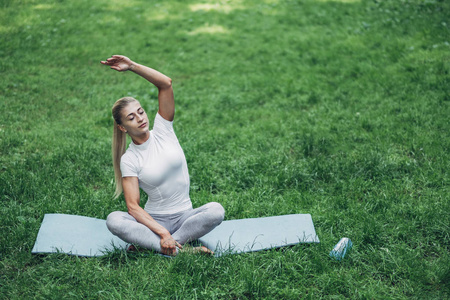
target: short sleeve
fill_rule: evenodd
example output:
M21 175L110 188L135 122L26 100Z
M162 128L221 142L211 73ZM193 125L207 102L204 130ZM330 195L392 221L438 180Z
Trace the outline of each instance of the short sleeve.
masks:
M133 162L130 156L126 154L123 155L120 162L120 168L122 176L123 177L138 177L137 163L133 163Z
M163 118L158 112L155 117L153 129L153 133L156 135L162 136L167 135L172 135L174 134L173 125L173 121L168 121Z

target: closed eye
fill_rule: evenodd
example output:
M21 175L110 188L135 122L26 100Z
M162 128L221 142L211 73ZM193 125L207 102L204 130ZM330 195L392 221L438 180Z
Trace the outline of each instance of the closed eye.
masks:
M145 111L141 108L136 112L141 115L145 113ZM130 114L128 120L130 121L134 120L134 118L133 114Z

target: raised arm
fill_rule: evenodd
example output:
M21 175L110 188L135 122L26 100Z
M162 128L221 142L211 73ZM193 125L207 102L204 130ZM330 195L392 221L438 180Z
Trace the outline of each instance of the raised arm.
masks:
M102 64L110 66L111 68L120 72L127 71L129 70L139 75L155 85L158 89L159 114L165 119L173 122L175 110L174 97L172 86L172 80L165 75L153 69L134 62L126 56L118 55L114 55L105 61L101 61Z

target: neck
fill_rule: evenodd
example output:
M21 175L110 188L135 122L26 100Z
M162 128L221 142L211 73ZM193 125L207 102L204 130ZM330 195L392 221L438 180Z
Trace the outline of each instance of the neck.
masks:
M147 132L141 135L137 136L131 136L131 138L134 144L139 145L140 145L146 142L149 138L150 133L148 130Z

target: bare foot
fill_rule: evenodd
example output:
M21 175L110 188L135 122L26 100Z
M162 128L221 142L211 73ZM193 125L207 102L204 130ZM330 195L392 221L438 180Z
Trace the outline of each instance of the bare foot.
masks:
M134 245L130 245L127 249L128 252L138 252L141 251L134 246Z
M194 253L198 253L208 255L214 255L214 252L206 247L205 246L193 247L185 247L179 251L183 252Z
M214 255L214 252L211 250L204 246L199 246L201 247L194 247L198 253L206 254L210 255Z

